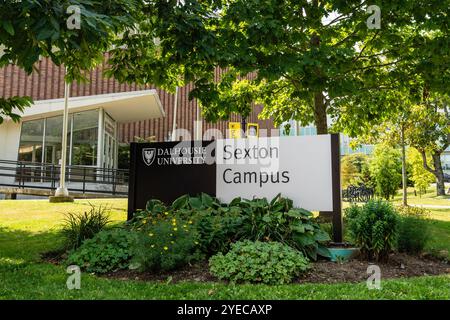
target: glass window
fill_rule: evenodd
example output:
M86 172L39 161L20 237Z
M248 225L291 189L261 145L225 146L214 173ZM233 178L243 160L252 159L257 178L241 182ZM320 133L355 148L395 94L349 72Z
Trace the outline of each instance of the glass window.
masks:
M45 141L45 145L44 162L46 163L59 164L59 160L61 159L62 155L61 148L62 150L62 146L63 116L58 116L46 119ZM68 141L70 141L70 133L68 134ZM70 132L70 118L69 120L69 132Z
M73 122L72 153L72 165L82 165L95 166L97 165L98 127L98 110L92 110L90 111L81 112L73 114Z
M42 149L44 129L44 119L38 119L40 120L27 121L22 123L21 137L20 140L18 160L21 161L38 162L42 162Z

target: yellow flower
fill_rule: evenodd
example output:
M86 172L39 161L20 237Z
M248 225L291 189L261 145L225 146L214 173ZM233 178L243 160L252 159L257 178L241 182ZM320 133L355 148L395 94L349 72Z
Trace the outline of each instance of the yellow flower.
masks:
M169 212L165 211L167 212L164 213L166 216L169 215Z
M174 244L174 241L171 241L172 244Z
M143 224L146 224L147 222L147 220L145 220L144 219Z
M190 219L188 223L191 224L193 223Z
M174 222L171 224L174 226L177 224Z
M172 230L176 231L179 229L175 228Z
M172 222L174 222L175 224L176 220L175 217L174 219L173 217Z
M193 242L197 245L200 243L197 241Z
M154 234L153 233L149 233L149 235L151 238Z
M164 250L166 250L167 252L168 248L167 246L166 246L164 246Z
M153 244L152 243L151 248L154 248L156 246Z
M184 223L183 228L187 228L187 224L186 226Z

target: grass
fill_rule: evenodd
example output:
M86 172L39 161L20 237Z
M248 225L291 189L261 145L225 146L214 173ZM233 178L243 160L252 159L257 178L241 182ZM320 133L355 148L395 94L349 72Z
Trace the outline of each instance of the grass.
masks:
M450 195L442 196L436 196L436 189L433 187L428 188L426 193L422 195L417 194L416 196L414 193L414 188L410 187L407 190L407 196L408 204L415 205L422 205L424 206L428 205L435 206L433 205L442 206L450 206ZM394 198L393 203L398 204L402 204L402 191L400 190Z
M46 201L36 200L0 201L0 299L450 299L450 276L446 275L382 281L382 290L368 290L365 283L353 284L346 283L338 284L299 284L276 286L254 285L230 285L215 283L205 283L187 282L174 284L113 280L82 273L81 290L70 291L66 287L67 275L63 266L57 266L40 261L40 253L58 248L61 242L58 232L64 212L71 211L81 212L89 208L89 201L79 200L72 204L51 204ZM448 249L450 245L450 222L448 210L433 210L433 217L436 217L433 233L436 241L429 245L432 250ZM112 219L117 222L126 220L126 200L90 200L93 205L110 204L113 209Z
M440 257L445 258L450 262L450 209L430 209L431 214L430 225L431 238L426 247L425 250L431 253L436 256Z

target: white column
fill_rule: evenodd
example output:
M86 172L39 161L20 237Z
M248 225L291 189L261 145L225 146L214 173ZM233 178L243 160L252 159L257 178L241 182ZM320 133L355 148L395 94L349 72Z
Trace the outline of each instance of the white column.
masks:
M172 128L172 135L171 139L173 142L177 138L176 136L177 122L177 118L178 100L178 93L179 89L177 85L176 89L174 103L173 121Z
M98 119L98 128L97 149L97 166L98 168L102 168L104 159L103 160L104 151L103 153L104 145L104 111L101 107L98 111L99 112Z
M55 192L55 196L59 196L59 197L63 196L67 197L69 194L68 190L65 185L66 162L67 158L67 142L68 120L68 100L70 93L70 84L65 80L65 90L64 105L63 122L62 145L62 151L60 167L60 182L58 187Z

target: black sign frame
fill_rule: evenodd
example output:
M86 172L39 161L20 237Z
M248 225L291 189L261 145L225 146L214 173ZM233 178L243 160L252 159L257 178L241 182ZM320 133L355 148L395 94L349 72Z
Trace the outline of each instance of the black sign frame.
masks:
M143 154L143 149L171 148L180 144L206 147L214 144L215 148L215 141L186 141L182 142L130 143L130 165L129 186L128 209L128 220L132 219L135 212L140 209L145 209L145 203L152 198L157 198L168 204L183 194L197 195L202 192L208 193L212 196L216 196L216 166L215 162L211 164L187 164L167 166L167 171L162 167L157 170L150 165L145 167L142 160ZM333 227L333 239L334 243L343 243L342 199L341 184L340 138L339 134L330 134L331 144L332 193L333 201L333 210L330 212L320 212L326 216L331 216ZM170 169L170 177L168 177L154 180L163 181L162 188L154 194L160 195L152 197L152 192L141 193L139 189L147 187L139 184L142 183L135 178L137 174L141 175L148 171L159 176L164 176ZM173 177L178 174L173 170L177 171L180 178L177 188L171 189L169 183L174 183ZM187 182L191 183L188 188L183 184ZM143 166L148 170L140 170ZM143 201L142 197L146 197Z

